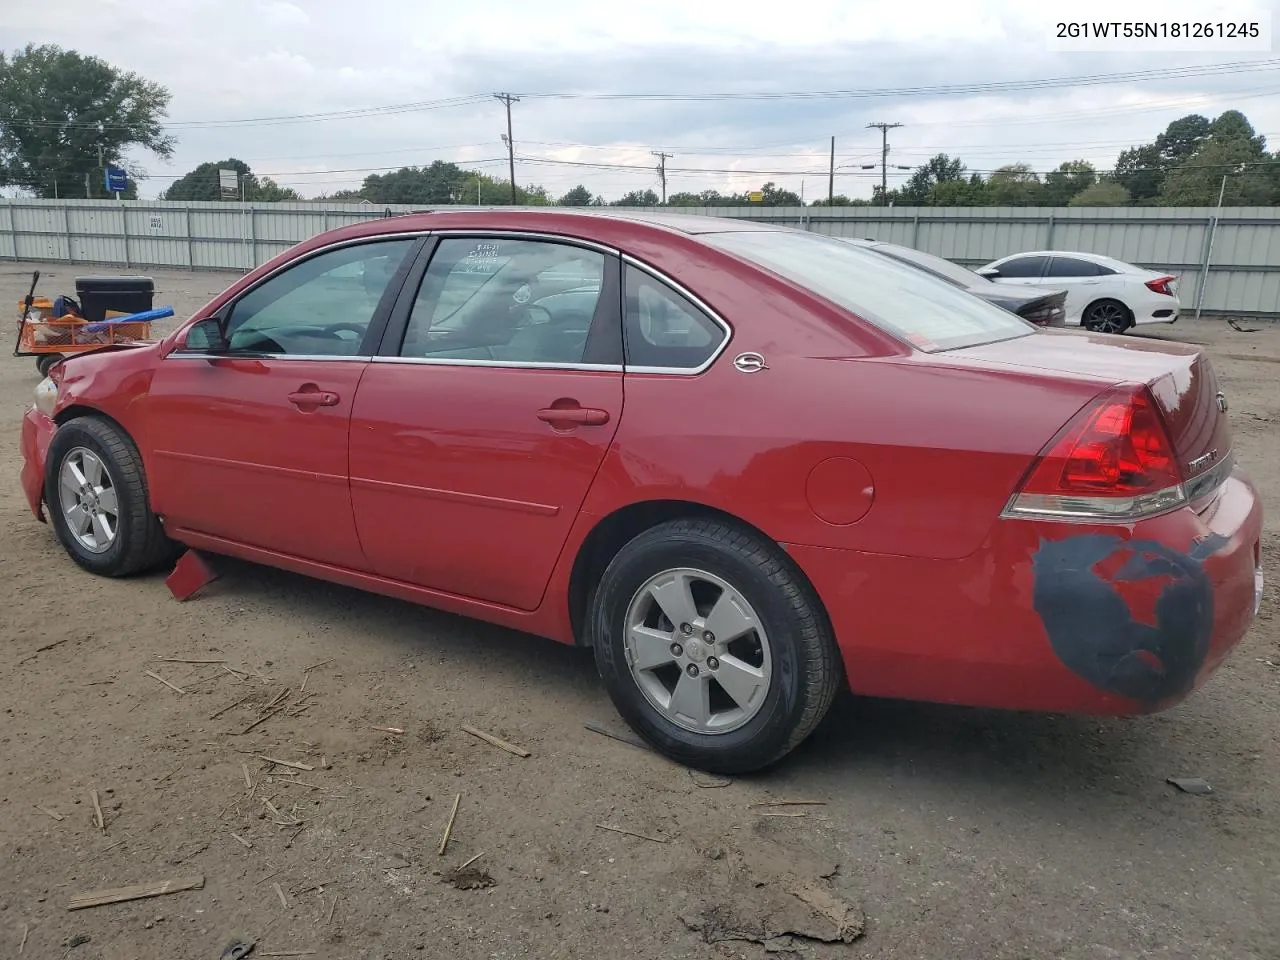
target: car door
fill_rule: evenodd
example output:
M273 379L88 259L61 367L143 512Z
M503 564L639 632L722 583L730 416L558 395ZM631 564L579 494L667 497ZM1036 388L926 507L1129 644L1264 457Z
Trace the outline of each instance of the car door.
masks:
M998 283L1022 286L1034 286L1042 283L1042 276L1049 260L1048 256L1038 255L1022 255L992 264L998 271L997 275L988 277Z
M297 261L253 286L217 313L225 332L225 343L208 342L205 323L191 328L186 342L159 362L147 397L152 498L166 525L311 560L352 568L365 567L352 515L347 473L350 416L358 385L420 240L400 237L330 248Z
M1078 323L1082 312L1087 305L1100 297L1110 295L1104 287L1103 269L1093 262L1076 257L1055 255L1050 260L1044 274L1043 285L1065 290L1067 294L1065 306L1068 321Z
M352 498L359 538L375 572L398 581L524 610L536 609L583 501L617 429L623 408L622 345L618 259L610 253L566 240L493 235L442 236L426 263L420 263L405 285L382 348L361 382L353 410L350 469Z

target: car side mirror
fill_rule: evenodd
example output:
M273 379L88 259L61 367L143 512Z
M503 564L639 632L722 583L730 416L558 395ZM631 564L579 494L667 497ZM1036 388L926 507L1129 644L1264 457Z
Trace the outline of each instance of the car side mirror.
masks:
M987 279L994 279L1000 275L1000 272L998 268L989 266L980 268L975 271L976 274Z
M227 352L228 346L223 321L216 316L198 321L190 327L187 333L185 343L185 349L196 352L213 353Z

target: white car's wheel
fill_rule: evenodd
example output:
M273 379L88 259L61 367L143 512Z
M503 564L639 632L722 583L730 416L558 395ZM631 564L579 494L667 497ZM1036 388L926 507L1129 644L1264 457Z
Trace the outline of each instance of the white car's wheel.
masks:
M1081 326L1092 332L1115 334L1123 334L1133 325L1134 319L1130 310L1120 301L1113 299L1101 299L1090 304L1082 313Z

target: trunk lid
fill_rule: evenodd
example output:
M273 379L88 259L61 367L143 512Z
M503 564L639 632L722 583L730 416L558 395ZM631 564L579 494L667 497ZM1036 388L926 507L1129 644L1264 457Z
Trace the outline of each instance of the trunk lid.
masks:
M1163 416L1185 480L1191 480L1210 471L1227 459L1231 451L1230 426L1226 415L1227 401L1208 356L1194 347L1179 343L1138 338L1046 330L1032 335L931 355L932 362L946 357L960 363L1015 368L1025 373L1042 372L1046 375L1096 382L1100 388L1121 383L1141 383L1147 385Z

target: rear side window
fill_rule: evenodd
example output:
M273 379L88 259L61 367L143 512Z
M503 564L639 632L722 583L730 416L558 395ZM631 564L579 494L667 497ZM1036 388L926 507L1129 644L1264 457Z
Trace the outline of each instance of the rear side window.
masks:
M1042 276L1048 258L1040 256L1033 257L1019 257L1000 264L998 268L1000 276L1005 278L1034 279Z
M727 336L726 330L680 293L643 271L628 265L625 272L624 286L625 302L625 353L627 367L640 367L691 370L698 369L712 359Z
M825 237L799 231L737 231L702 236L707 243L754 263L829 300L923 352L932 352L1013 338L1033 333L1035 328L1013 314L991 304L950 283L888 257Z
M1045 276L1053 278L1066 278L1089 277L1104 275L1111 272L1092 262L1070 257L1053 257Z

